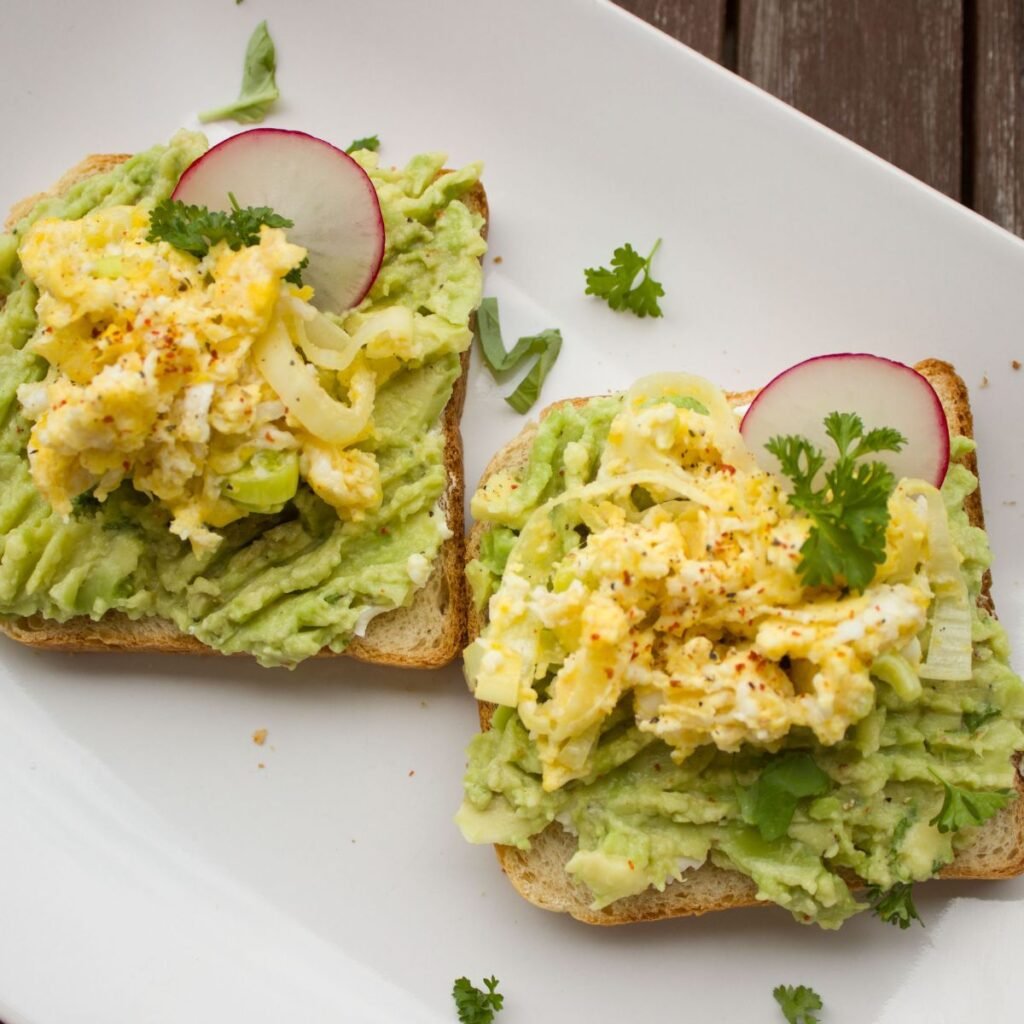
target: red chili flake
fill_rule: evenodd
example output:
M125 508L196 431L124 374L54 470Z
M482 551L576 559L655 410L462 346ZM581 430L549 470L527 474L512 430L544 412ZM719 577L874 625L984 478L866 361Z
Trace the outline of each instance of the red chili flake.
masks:
M610 668L605 667L605 672L606 678L611 679L614 677L614 671Z
M268 431L270 430L266 431L264 435L265 439L269 442L272 442L273 438L273 437L270 431Z
M114 418L113 416L108 414L104 416L102 421L105 423L109 423L113 422Z
M632 579L631 574L627 571L623 571L623 581L626 586L631 585Z
M721 467L723 470L730 474L735 474L736 470L735 467L729 464L723 463Z
M382 526L378 532L382 535L389 535L389 528L386 526Z
M600 634L596 633L592 633L594 634L591 634L591 641L596 642L600 640Z
M630 858L627 862L630 870L635 870L635 866L633 861Z
M130 467L130 463L128 460L124 460L122 464L123 469L125 472L129 471Z
M413 777L415 774L415 770L410 770L408 773L408 777Z

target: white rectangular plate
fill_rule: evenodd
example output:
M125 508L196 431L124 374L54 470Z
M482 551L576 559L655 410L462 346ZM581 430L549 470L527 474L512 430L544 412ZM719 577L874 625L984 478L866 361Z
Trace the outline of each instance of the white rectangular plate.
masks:
M595 930L526 905L504 881L489 850L464 845L451 822L475 711L457 669L417 675L334 661L269 672L237 659L57 656L0 643L0 1017L9 1024L52 1022L453 1020L452 980L496 974L507 997L500 1022L696 1019L779 1021L770 990L779 983L810 984L825 997L829 1021L1010 1019L1009 995L1024 918L1024 883L933 884L917 900L929 927L900 932L864 915L835 935L798 927L780 910L752 910L615 930ZM372 3L181 0L175 2L33 0L8 13L0 39L4 92L0 208L47 185L88 152L130 152L167 138L199 110L236 94L244 43L264 16L278 47L282 100L268 124L302 129L342 144L377 131L389 162L425 149L447 149L452 165L482 157L493 216L486 291L499 296L508 337L560 326L566 343L543 399L612 390L653 369L694 370L729 388L753 387L802 357L829 351L870 350L909 362L931 355L955 362L972 388L998 605L1019 655L1023 646L1020 438L1024 433L1024 375L1010 368L1024 353L1024 245L609 5L595 0L376 0ZM665 319L639 322L583 295L583 268L605 261L624 240L645 247L660 236ZM463 426L470 486L493 451L522 427L488 376L474 368ZM255 728L269 730L266 747L251 743Z

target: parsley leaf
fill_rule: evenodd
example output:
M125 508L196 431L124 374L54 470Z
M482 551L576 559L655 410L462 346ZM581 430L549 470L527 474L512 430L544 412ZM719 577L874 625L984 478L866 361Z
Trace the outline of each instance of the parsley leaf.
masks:
M501 332L497 298L487 297L481 300L477 313L477 332L485 362L495 378L511 371L532 355L537 357L533 365L515 390L505 400L520 414L527 412L538 399L543 383L559 355L562 343L561 332L556 329L548 329L537 334L520 338L511 350L506 351Z
M238 99L232 103L199 114L199 120L204 123L228 118L232 118L241 123L261 122L272 105L280 97L276 82L276 51L265 20L256 27L249 40L244 60L241 90Z
M496 991L498 980L493 977L484 979L483 985L488 989L486 993L472 985L467 978L463 977L455 981L452 994L456 1005L459 1021L463 1024L490 1024L494 1019L495 1014L503 1008L503 996Z
M912 920L917 920L923 927L924 923L917 910L912 897L912 884L899 882L883 892L878 886L868 886L867 895L873 913L883 921L897 926L902 930L908 929Z
M773 991L773 996L779 1005L786 1019L789 1024L818 1024L820 1018L811 1012L823 1008L821 997L812 989L806 986L789 986L779 985Z
M772 437L764 447L779 460L783 472L794 484L788 502L813 520L812 528L800 551L802 557L798 569L807 586L828 585L842 579L853 590L864 590L885 556L885 534L889 519L887 502L896 482L892 472L882 461L857 462L866 455L883 451L899 451L907 440L893 428L876 428L865 433L861 418L853 413L831 412L824 420L826 432L838 448L838 459L824 474L825 485L815 490L814 481L827 462L824 453L805 437L794 435Z
M301 262L284 275L283 280L302 288L303 283L301 273L309 265L309 258L308 255L303 258Z
M806 752L789 753L772 761L753 784L739 789L737 795L743 821L755 826L766 841L775 841L786 834L800 798L823 795L830 787L830 778Z
M346 148L345 153L350 154L358 150L367 150L377 152L380 146L379 136L375 134L370 136L356 139Z
M934 772L930 772L944 786L945 794L941 810L928 824L936 825L940 833L957 832L960 828L979 826L990 818L1008 803L1011 793L1004 790L982 791L971 791L949 784Z
M629 243L614 250L611 267L588 268L584 271L587 284L585 294L597 296L606 300L613 310L628 309L639 317L659 317L663 315L657 300L665 295L662 285L651 277L651 262L661 243L660 237L646 258L638 254ZM637 279L642 273L642 277L637 285Z
M1001 713L999 708L988 706L973 711L963 712L962 719L964 725L971 734L977 731L988 722L999 717Z
M164 199L153 208L150 215L150 228L146 240L153 242L163 240L180 250L199 258L206 256L212 246L224 241L234 251L259 243L260 228L265 225L272 228L290 228L294 223L267 207L240 207L234 196L229 194L233 208L230 212L212 211L205 207L186 204L178 200ZM285 280L301 285L301 270L309 263L307 257L285 276Z

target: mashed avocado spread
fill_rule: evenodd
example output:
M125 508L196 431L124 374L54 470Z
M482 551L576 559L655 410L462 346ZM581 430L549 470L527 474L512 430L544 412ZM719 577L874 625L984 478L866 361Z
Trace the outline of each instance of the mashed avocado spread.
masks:
M474 516L487 523L478 558L467 567L478 608L490 603L489 625L466 653L466 673L479 698L498 702L489 730L472 739L458 824L469 841L530 847L532 838L555 822L577 838L567 871L590 890L595 910L651 887L661 890L704 862L743 873L755 883L758 899L778 903L800 920L832 929L867 906L844 880L851 872L881 891L935 875L974 835L976 825L1014 797L1014 752L1024 748L1024 686L1010 668L1005 631L976 601L990 556L985 534L969 523L963 504L978 482L961 461L973 443L957 437L946 482L926 511L925 488L901 484L891 499L886 561L864 594L792 591L792 566L806 526L792 517L767 474L747 470L738 432L723 440L709 428L714 395L645 401L632 420L620 418L629 397L618 396L558 407L540 424L526 466L492 476L473 499ZM972 608L960 680L929 679L926 655L935 624L933 595L951 582L929 566L940 543L928 529L944 534ZM948 827L948 787L988 804L988 810ZM608 486L608 478L639 467L631 486ZM699 605L703 619L684 618Z
M460 373L460 356L470 343L469 319L481 294L482 219L459 199L479 181L479 164L443 174L443 154L418 155L403 169L379 167L374 152L354 153L376 186L386 229L385 261L369 294L357 308L332 319L351 333L382 311L403 306L414 325L401 352L376 352L377 381L370 429L351 447L352 460L379 470L379 499L347 516L302 482L292 498L268 512L245 514L220 528L210 544L196 546L171 533L172 512L125 481L108 494L78 493L65 516L52 509L33 482L27 449L32 423L18 397L47 375L47 363L29 345L40 329L37 312L40 290L21 264L19 249L31 226L49 217L74 222L100 210L137 207L146 210L170 195L183 171L207 148L204 136L181 131L168 143L135 156L114 170L88 178L62 196L41 200L10 234L0 235L0 537L0 615L65 619L117 611L134 618L159 615L218 651L252 653L264 665L293 665L325 648L341 652L374 615L405 605L425 582L448 529L438 506L446 485L440 417ZM234 477L239 495L249 482L245 471ZM93 277L119 272L93 266Z

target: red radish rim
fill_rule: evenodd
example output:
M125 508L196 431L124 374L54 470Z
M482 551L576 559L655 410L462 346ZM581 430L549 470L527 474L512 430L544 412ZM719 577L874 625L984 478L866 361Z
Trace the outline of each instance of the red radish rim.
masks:
M244 136L273 135L299 136L321 145L344 157L359 173L369 194L374 202L374 208L381 244L370 274L356 301L352 303L352 308L358 305L369 292L378 276L384 259L386 247L386 230L378 194L368 174L348 153L323 139L299 130L267 127L239 131L211 147L197 158L184 170L171 194L172 199L178 198L179 192L201 163L224 146ZM275 211L281 215L287 217L287 212Z
M742 435L743 425L765 393L775 383L799 368L815 362L840 358L864 358L889 364L898 369L911 372L926 385L936 412L941 421L947 424L947 430L941 433L942 458L940 462L945 462L942 478L935 486L941 486L947 474L950 461L950 439L947 418L940 398L928 379L912 366L887 357L865 352L835 352L810 357L790 366L777 374L757 392L744 413L740 423L740 430Z

